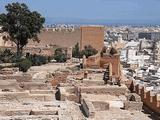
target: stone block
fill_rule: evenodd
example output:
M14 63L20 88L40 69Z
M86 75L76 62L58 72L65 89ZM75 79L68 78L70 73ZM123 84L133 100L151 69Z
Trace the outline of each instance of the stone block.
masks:
M82 93L93 94L107 94L119 96L120 95L125 95L127 92L127 87L125 86L121 86L121 87L113 85L114 86L95 86L81 87L81 91Z
M93 102L92 102L94 107L96 111L102 111L109 110L109 103L107 102L99 101L95 101Z
M30 94L55 94L55 91L53 90L30 90Z
M93 102L86 101L84 98L81 103L82 107L83 110L86 116L90 118L94 118L95 116L95 109L92 103Z
M66 96L67 100L77 102L78 104L79 100L79 97L74 94L70 94Z
M28 109L16 109L12 110L5 110L7 111L3 110L5 111L0 111L0 115L3 116L16 116L29 115L31 110L30 109L26 110Z
M124 109L127 110L134 110L141 111L142 109L143 103L141 102L130 101L126 101L124 104Z
M23 85L23 89L26 90L48 90L49 89L46 83L38 82L24 82Z
M49 108L45 109L42 109L44 110L38 109L33 109L30 113L30 115L58 115L58 111L53 109L47 109Z
M109 101L109 107L112 108L124 108L124 103L125 102L121 101L116 100L118 101L114 100L113 101Z

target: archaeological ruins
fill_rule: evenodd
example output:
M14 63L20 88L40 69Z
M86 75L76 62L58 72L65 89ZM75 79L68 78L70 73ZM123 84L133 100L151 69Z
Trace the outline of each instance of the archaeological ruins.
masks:
M16 68L5 68L0 70L0 119L3 120L151 120L150 114L145 114L143 107L144 103L146 105L158 113L160 112L160 96L145 90L145 88L138 85L131 80L125 77L122 72L122 67L120 61L120 56L117 50L113 47L111 47L102 53L101 51L104 46L103 42L104 38L104 28L100 26L85 26L68 31L45 28L39 36L43 40L39 43L29 43L25 50L27 52L44 54L49 56L52 53L49 46L60 46L65 48L69 48L71 54L71 48L78 42L81 50L86 45L91 45L98 50L97 54L87 58L84 56L81 62L75 63L71 61L67 61L66 63L51 63L40 66L32 66L26 74L21 72ZM2 47L13 48L11 44L7 45L6 43L0 42ZM82 69L80 68L80 64L82 64Z

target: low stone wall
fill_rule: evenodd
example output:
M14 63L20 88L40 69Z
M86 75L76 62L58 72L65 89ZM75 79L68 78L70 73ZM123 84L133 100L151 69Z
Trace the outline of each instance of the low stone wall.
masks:
M88 86L103 85L104 85L104 81L102 80L95 80L83 79L83 83Z
M24 97L29 96L29 92L0 92L0 101L3 102L15 102L20 101L21 98L26 98Z
M0 108L0 116L1 120L3 119L4 120L12 120L10 119L19 120L25 120L23 119L28 120L28 119L31 120L46 120L50 119L54 120L56 119L52 119L52 117L56 117L57 118L56 120L58 120L59 116L58 115L60 109L59 104L57 105L52 102L30 102L24 103L16 102L18 103L12 102L8 102L10 103L4 102L6 103L1 103ZM9 117L13 116L12 117L12 118Z
M41 90L49 90L50 89L46 83L36 82L23 82L22 84L21 82L21 87L25 90L38 90L36 89Z
M142 109L143 103L141 102L141 98L138 94L134 93L130 93L127 97L127 101L125 101L124 105L124 109L129 110L134 110L141 111Z
M141 111L142 109L143 103L141 102L130 101L126 101L124 104L125 107L123 108L126 110L134 110Z
M3 91L23 91L23 89L19 86L19 82L18 84L17 81L14 79L10 79L8 80L0 80L0 89Z
M70 101L73 101L77 103L79 102L79 96L77 96L74 94L68 94L70 95L66 95L66 99Z
M24 115L22 116L6 116L8 117L4 116L5 117L1 116L1 119L4 120L25 120L23 119L28 120L51 120L49 119L54 120L60 120L58 115L53 115L55 116L51 115L53 116L49 115L45 116L47 115L40 115L36 116L32 115L27 116L29 115Z
M115 85L111 86L106 86L108 87L104 86L94 86L84 87L80 87L81 91L81 93L96 94L104 94L117 95L117 96L121 95L125 95L128 91L126 86L121 87L117 86L113 86Z
M60 100L63 101L67 100L77 102L78 103L80 99L79 97L80 97L77 91L78 89L77 87L77 89L74 87L59 87L57 91L57 97L60 97Z
M55 91L53 90L30 90L30 94L55 94Z
M54 95L52 94L30 94L29 91L24 91L26 92L0 92L0 102L20 102L33 101L37 101L35 102L40 101L52 101L54 99Z
M16 81L19 82L31 82L32 80L32 76L29 74L21 74L19 75L0 75L0 80L14 79L18 80Z
M52 108L49 108L45 109L32 109L32 112L31 110L30 115L58 115L58 110Z
M30 114L30 110L28 109L21 109L17 110L13 109L14 110L1 111L0 110L0 115L3 116L20 116L29 115Z
M81 105L85 115L90 118L94 118L95 116L95 109L92 103L93 102L86 101L84 98L81 102Z
M90 57L86 59L86 63L85 67L95 69L99 69L100 67L100 56L101 55L97 54L93 56L90 56Z

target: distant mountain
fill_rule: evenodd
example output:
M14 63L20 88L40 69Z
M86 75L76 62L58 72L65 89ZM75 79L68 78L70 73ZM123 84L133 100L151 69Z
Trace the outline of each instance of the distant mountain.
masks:
M81 24L79 25L84 24L94 24L98 25L96 24L107 25L160 25L160 20L109 20L105 19L107 20L101 19L89 19L73 18L72 18L55 17L55 18L50 17L46 17L46 25L57 24Z

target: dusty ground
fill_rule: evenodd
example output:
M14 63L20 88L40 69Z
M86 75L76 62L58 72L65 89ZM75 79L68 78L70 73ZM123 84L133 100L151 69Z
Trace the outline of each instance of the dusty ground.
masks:
M75 64L63 63L48 63L50 64L46 64L41 66L32 66L29 71L36 72L42 72L43 71L48 72L52 72L58 70L64 70L68 67L72 67L76 65L77 65L79 64Z
M65 64L57 64L51 63L49 64L48 64L40 66L32 66L30 69L30 71L41 72L41 71L50 72L56 71L58 69L65 69L66 68Z

